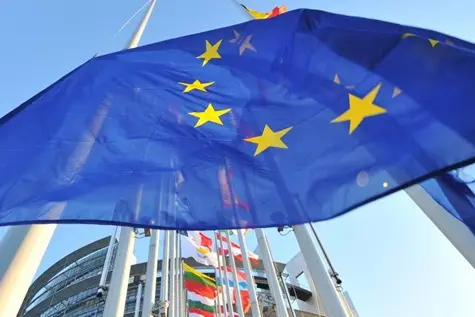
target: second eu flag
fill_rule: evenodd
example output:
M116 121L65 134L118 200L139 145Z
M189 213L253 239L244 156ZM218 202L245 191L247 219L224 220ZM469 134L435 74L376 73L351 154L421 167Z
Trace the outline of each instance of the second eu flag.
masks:
M310 10L297 10L266 20L255 21L93 58L1 119L0 126L0 225L49 222L82 222L196 230L228 228L278 226L330 219L368 202L452 168L471 163L475 156L475 46L444 34L389 23Z

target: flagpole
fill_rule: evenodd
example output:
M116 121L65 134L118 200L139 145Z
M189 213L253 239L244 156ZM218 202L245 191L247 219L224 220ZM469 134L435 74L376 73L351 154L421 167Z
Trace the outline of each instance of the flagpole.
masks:
M175 287L176 289L176 284L175 280L176 272L176 231L172 230L170 236L170 268L169 273L170 271L169 278L170 278L169 283L170 283L169 288L169 317L177 317L175 308L176 308L175 302L176 300L175 293L176 295Z
M112 257L115 241L117 238L117 233L118 227L116 226L114 230L114 232L110 239L105 259L98 288L96 295L98 298L102 298L103 294L106 289L106 283Z
M292 306L292 302L290 296L286 283L283 277L282 273L280 273L279 276L282 286L284 290L285 296L287 300L290 312L291 312L292 317L297 317L295 311Z
M120 317L124 315L125 303L131 264L130 260L133 254L135 233L133 228L129 227L122 227L121 229L117 252L108 293L104 309L104 316L111 317ZM151 4L133 36L132 37L127 47L129 49L137 47L152 13L156 0L152 0Z
M223 251L223 243L221 239L219 239L218 238L221 251L222 251L221 254L218 254L218 257L221 256L223 261L223 267L222 265L224 278L226 284L225 286L226 290L227 300L229 311L230 316L233 316L234 312L233 305L233 297L231 293L229 281L227 273L227 267L226 258ZM215 241L217 240L216 233L215 234Z
M218 251L218 246L216 238L216 233L217 232L213 231L216 248L218 267L215 271L215 275L217 283L217 291L218 297L217 295L218 301L217 299L218 305L218 316L226 316L227 308L226 298L225 293L223 281L223 277L221 271L222 266L221 261L221 256ZM221 292L222 296L218 296L221 294L218 291L218 280L221 287ZM221 303L221 298L223 301L222 306ZM223 307L223 311L221 311L221 306Z
M166 230L168 231L164 231L164 249L162 261L161 287L160 288L160 315L165 317L168 315L169 299L168 295L169 287L169 273L170 251L170 231Z
M187 299L186 292L184 286L184 270L183 265L184 261L181 255L180 256L180 283L182 303L181 306L181 316L185 316L186 314L186 309ZM181 238L180 240L180 250L181 248Z
M432 222L445 236L470 264L475 269L475 236L466 226L447 211L444 207L439 204L419 185L414 185L405 190L406 194L411 198Z
M142 317L151 317L153 309L155 304L156 290L157 268L158 261L159 245L160 235L160 231L156 230L151 230L151 234L150 238L148 260L146 270L146 275L144 296L142 313Z
M182 312L182 303L183 299L182 292L182 277L181 272L182 274L181 267L181 242L180 236L177 232L176 237L177 241L176 242L176 253L177 251L176 264L177 268L176 269L177 274L176 279L177 286L176 289L176 298L177 298L176 302L177 306L176 311L177 316L181 316Z
M137 47L140 41L144 31L147 25L156 3L156 0L151 0L151 2L150 6L145 15L142 21L139 25L134 35L131 39L127 47L128 49L135 48Z
M3 238L0 242L1 257L0 264L0 316L17 316L32 281L37 271L56 228L56 224L41 225L23 225L10 227Z
M228 242L228 246L230 262L231 262L232 274L234 282L234 288L236 295L236 304L239 316L244 317L244 313L243 309L242 300L240 292L239 281L237 273L237 270L234 257L232 251L231 238L230 240L229 230L226 230L226 235Z
M118 317L123 316L125 307L126 296L128 285L128 281L130 273L131 261L133 254L134 241L135 237L134 229L129 227L122 227L120 233L118 246L110 283L108 290L104 311L104 316L111 317Z
M271 252L270 251L266 236L262 228L256 228L255 231L258 242L262 256L267 278L270 288L273 297L276 303L277 313L277 317L288 317L288 313L285 305L283 295L277 277Z
M135 307L134 312L134 317L140 317L140 303L141 301L143 284L141 280L138 285L138 289L137 290Z
M329 267L329 273L331 277L335 287L341 303L342 303L343 308L348 315L353 316L352 312L348 305L346 298L343 295L341 291L341 286L342 282L331 261L318 235L312 223L308 223L308 227L313 235L322 253L325 260Z
M328 265L330 269L330 275L333 279L336 285L339 285L343 283L339 277L339 275L336 271L335 268L328 255L317 233L312 223L309 223L308 226L311 230L319 246Z
M169 298L169 315L167 316L173 317L177 317L175 313L175 285L176 285L175 281L175 277L176 273L175 270L176 264L175 260L176 256L176 231L171 231L170 234L170 275Z
M247 248L242 230L238 229L237 231L242 255L244 268L246 273L246 277L248 285L251 301L252 317L261 317L261 313L258 302L257 295L250 262L249 260ZM228 246L231 246L231 242L232 241L228 240ZM231 257L233 253L231 249Z
M224 307L225 309L225 303L221 304L221 298L225 298L223 297L221 297L219 292L218 283L216 283L216 291L217 295L216 300L217 316L220 317L222 316L221 307ZM218 254L218 268L215 268L215 273L216 281L218 281L219 280L222 285L222 283L221 272L220 274L219 269L221 266L220 262L220 257ZM222 286L221 289L222 291Z
M325 269L324 264L316 248L316 243L315 239L309 231L308 224L300 225L293 226L294 233L296 237L311 276L313 281L318 287L325 311L328 316L337 317L348 317L344 309L331 278Z

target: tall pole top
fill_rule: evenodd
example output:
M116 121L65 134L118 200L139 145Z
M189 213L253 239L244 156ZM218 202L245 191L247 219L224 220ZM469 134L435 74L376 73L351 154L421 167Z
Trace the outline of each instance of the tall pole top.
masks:
M149 20L153 10L156 3L156 0L151 0L150 3L151 3L143 19L139 25L135 33L132 37L129 43L126 48L131 49L131 48L135 48L137 47L142 36L146 26Z

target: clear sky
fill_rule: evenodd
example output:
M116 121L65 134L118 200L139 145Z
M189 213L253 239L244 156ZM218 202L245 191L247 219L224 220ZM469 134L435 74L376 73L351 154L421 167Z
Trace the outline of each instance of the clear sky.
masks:
M462 317L475 316L475 271L404 193L398 193L332 221L317 224L316 227L361 317L441 316ZM0 6L0 116L9 111L97 53L104 53L123 48L133 30L137 21L114 37L115 31L146 1L142 0L115 1L111 0L22 0L1 0ZM397 0L337 0L290 0L286 3L290 10L303 7L372 18L434 29L475 43L473 29L473 15L475 11L475 1L471 0ZM156 10L142 40L144 44L242 22L248 17L230 0L158 0ZM74 249L113 232L112 227L81 225L64 225L58 227L40 268L40 272ZM299 250L292 233L283 238L274 230L267 230L276 260L287 261ZM248 0L244 3L255 9L266 10L280 3L275 0ZM146 261L147 239L138 240L136 251L139 261ZM250 249L254 249L257 243L252 232L247 239ZM1 237L6 229L0 229Z

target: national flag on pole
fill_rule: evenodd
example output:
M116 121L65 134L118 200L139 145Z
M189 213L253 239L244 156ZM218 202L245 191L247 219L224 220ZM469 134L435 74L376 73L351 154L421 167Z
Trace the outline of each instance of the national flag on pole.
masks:
M196 261L205 265L216 267L218 267L218 263L217 254L213 252L206 246L199 245L193 240L187 236L182 236L182 248L181 253L183 257L192 257Z
M214 279L198 271L185 263L183 264L184 270L184 281L185 289L189 291L204 297L214 299L216 296L216 283Z
M203 233L199 231L184 231L183 230L182 235L186 236L189 238L199 247L207 248L210 251L212 251L213 242L212 239L207 236Z
M226 275L228 282L229 280L230 287L235 287L234 278L232 272L232 268L229 266L225 267L227 268L221 267L221 272L222 276L220 281L220 279L216 279L217 285L219 286L226 285L225 275ZM237 278L238 276L238 281L240 288L247 289L248 287L246 278L246 274L245 272L240 270L236 270Z
M251 308L250 294L248 290L241 290L240 292L241 300L244 312L245 313L249 312L249 311ZM236 298L236 291L234 291L234 298Z
M245 235L248 233L249 229L245 228L247 229L235 229L229 230L229 234L232 235L238 235L238 230L241 230L244 236ZM221 232L225 233L226 230L218 230Z
M224 274L225 272L228 276L228 279L233 279L232 274L232 267L228 266L224 267L222 267L220 268L222 273ZM236 273L239 281L246 281L246 274L245 272L240 270L236 270Z
M253 10L242 4L240 5L255 19L267 19L275 17L288 11L286 5L278 6L274 7L271 11L267 12L261 12Z
M188 317L213 317L217 316L213 313L206 312L200 311L198 313L196 309L190 309L189 312Z
M206 314L213 313L216 311L215 303L215 299L208 298L189 291L188 294L188 306L190 310L196 313L204 313L204 317Z
M216 290L216 285L215 280L185 264L184 265L184 286L188 293L188 305L190 314L196 314L196 316L213 316L216 310L215 306Z
M250 298L249 289L246 277L246 273L240 270L236 270L241 298L242 303L245 313L249 311L250 307ZM232 272L232 268L228 265L226 268L222 267L221 270L221 275L226 274L231 292L233 295L233 303L235 303L237 298L236 294L237 290ZM224 275L221 278L216 280L218 288L226 286L226 281Z
M229 253L229 246L228 239L220 233L218 231L216 234L217 239L221 239L223 242L223 248L218 248L218 254L224 253L222 254L228 255ZM231 245L232 253L236 259L242 262L242 260L243 262L242 251L239 245L231 241ZM254 253L248 250L247 254L250 261L255 264L259 264L259 257Z
M225 279L223 278L219 279L216 279L217 284L220 288L221 287L224 285L226 285ZM240 281L239 284L239 288L242 289L247 289L248 287L248 286L247 282L243 281ZM233 280L229 280L229 278L228 276L229 287L234 288L235 288L235 284Z
M475 138L473 116L475 76L475 45L438 32L403 25L301 8L269 19L262 19L92 58L0 119L0 225L60 222L114 224L177 230L212 230L226 228L276 227L331 219L379 198L475 161ZM240 222L243 215L224 206L218 176L224 165L232 167L232 197L238 197L248 205L247 218L252 224ZM168 105L176 105L172 113Z

